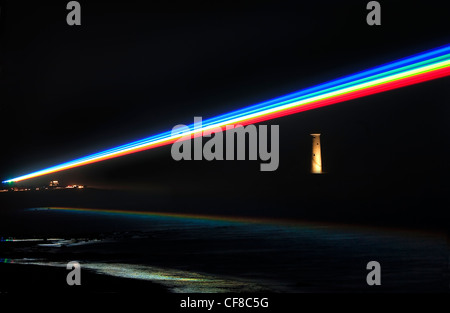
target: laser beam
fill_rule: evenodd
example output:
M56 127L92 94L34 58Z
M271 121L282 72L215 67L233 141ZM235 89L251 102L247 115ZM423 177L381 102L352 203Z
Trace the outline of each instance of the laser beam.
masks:
M309 88L211 118L203 121L200 129L191 124L189 128L193 130L175 134L168 131L136 141L93 154L21 176L3 181L3 183L17 182L61 171L134 153L170 144L183 137L201 135L203 131L219 128L224 130L225 126L239 124L243 126L333 104L422 82L450 75L450 44L442 47L418 54L377 67Z

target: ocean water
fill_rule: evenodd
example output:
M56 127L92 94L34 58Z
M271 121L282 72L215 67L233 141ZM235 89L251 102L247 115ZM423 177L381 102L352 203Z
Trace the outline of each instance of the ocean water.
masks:
M449 248L443 234L394 229L384 229L294 221L212 216L163 213L95 210L86 208L80 209L69 208L43 207L16 211L9 224L19 236L11 239L13 244L22 242L21 248L0 257L18 263L48 266L64 266L68 261L77 260L84 269L107 275L152 281L165 286L172 292L180 293L187 292L449 292ZM366 267L369 261L378 261L381 266L381 286L368 286L365 279L369 271ZM23 242L30 239L29 244L24 247ZM32 238L24 238L30 233L34 234Z

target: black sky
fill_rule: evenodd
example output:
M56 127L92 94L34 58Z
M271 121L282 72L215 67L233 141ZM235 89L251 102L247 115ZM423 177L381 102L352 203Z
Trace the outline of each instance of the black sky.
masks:
M448 7L437 1L380 2L382 7L382 26L366 25L366 1L247 1L234 4L224 1L160 1L80 1L82 9L82 26L70 28L66 23L66 2L33 1L27 4L15 1L3 1L1 7L1 66L0 79L2 140L1 179L11 178L164 131L180 123L191 124L194 116L210 117L443 45L450 43L450 22ZM274 172L259 173L259 162L239 161L174 162L170 155L170 146L30 180L26 184L40 184L51 179L94 186L155 190L172 194L187 194L200 197L212 194L227 197L244 194L256 198L263 194L275 197L313 192L311 177L308 173L311 141L309 132L322 132L324 167L330 177L323 196L378 198L394 194L398 197L444 198L448 176L450 78L445 78L267 122L280 125L280 168Z

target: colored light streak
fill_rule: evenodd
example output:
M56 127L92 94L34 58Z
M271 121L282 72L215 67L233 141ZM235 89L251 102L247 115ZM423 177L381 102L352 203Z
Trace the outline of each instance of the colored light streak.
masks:
M223 130L225 126L238 124L243 126L300 112L370 95L450 75L450 45L390 63L365 71L319 85L297 92L241 109L202 121L202 127L198 128L193 125L188 126L193 130L173 135L169 131L110 149L15 178L3 181L3 183L17 182L73 168L122 156L170 144L183 137L189 136L193 137L201 135L203 131L219 128Z
M270 224L274 223L283 224L289 224L300 223L292 220L284 219L275 219L259 217L228 216L184 213L164 212L144 211L122 210L113 210L89 208L80 208L58 207L45 207L43 208L35 208L34 210L44 209L45 210L85 213L91 213L111 215L120 215L141 217L165 217L179 219L187 219L222 222L241 223L247 223Z
M124 216L140 218L164 218L177 219L183 221L189 220L194 221L213 222L217 222L237 224L244 224L265 225L298 228L302 228L326 230L344 230L362 232L380 232L394 234L405 235L409 237L414 236L424 236L429 237L433 236L442 237L442 234L438 232L412 230L380 226L354 225L342 223L322 222L317 222L292 218L261 217L253 216L237 216L210 214L186 213L148 211L107 209L85 208L61 207L44 207L40 208L33 208L27 210L36 211L49 211L89 214L97 214L122 217Z

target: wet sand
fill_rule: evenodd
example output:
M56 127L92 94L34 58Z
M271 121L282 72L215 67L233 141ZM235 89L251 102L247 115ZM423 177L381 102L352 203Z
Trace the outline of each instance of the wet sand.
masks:
M57 294L66 294L113 293L135 293L140 291L144 293L149 293L166 294L168 291L162 286L149 281L123 278L106 275L100 275L88 270L82 270L81 275L81 285L77 286L69 286L66 281L67 274L71 271L61 267L51 267L34 265L14 264L8 264L2 263L0 266L0 276L1 280L0 287L0 293L17 294L46 294L50 296Z

